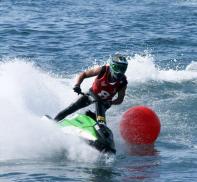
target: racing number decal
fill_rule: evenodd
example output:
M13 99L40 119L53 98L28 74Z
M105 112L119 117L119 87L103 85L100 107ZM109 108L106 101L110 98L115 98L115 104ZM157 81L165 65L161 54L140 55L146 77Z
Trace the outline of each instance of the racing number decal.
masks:
M98 94L101 98L102 99L108 99L106 98L110 97L110 95L107 91L103 90L99 93Z

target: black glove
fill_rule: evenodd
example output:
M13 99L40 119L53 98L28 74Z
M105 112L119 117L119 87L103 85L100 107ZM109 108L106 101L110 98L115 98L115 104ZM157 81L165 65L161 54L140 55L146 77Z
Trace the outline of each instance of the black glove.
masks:
M79 85L75 85L73 89L75 93L76 92L78 95L81 94L81 89Z

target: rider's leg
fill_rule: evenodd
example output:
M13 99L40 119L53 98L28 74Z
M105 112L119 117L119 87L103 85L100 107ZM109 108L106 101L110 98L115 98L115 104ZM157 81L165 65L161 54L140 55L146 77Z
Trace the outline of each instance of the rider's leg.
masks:
M96 102L95 106L96 114L96 118L99 123L107 124L106 123L105 114L106 110L105 106L101 103L103 102L98 102L100 101Z
M92 103L88 96L84 95L82 96L74 103L73 103L69 106L63 110L55 116L54 120L59 121L63 119L70 114L74 113L76 111L89 105Z
M103 123L106 124L105 114L106 110L110 108L110 107L111 106L107 107L104 105L104 101L100 100L101 99L90 90L89 93L94 99L96 101L95 103L96 119L99 123Z

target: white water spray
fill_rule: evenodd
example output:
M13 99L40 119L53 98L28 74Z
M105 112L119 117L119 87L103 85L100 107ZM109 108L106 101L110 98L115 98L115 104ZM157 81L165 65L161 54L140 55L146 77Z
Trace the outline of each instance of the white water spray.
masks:
M55 78L44 72L34 67L35 66L31 63L15 59L16 60L0 64L0 80L1 84L0 95L0 107L1 111L0 118L0 160L20 158L45 157L52 155L55 153L59 153L63 150L66 150L67 156L69 159L84 160L95 160L98 155L94 155L98 153L82 142L79 139L63 135L53 122L40 120L44 114L49 114L54 115L75 99L77 96L73 93L71 88L73 83L73 79L63 79ZM90 154L96 158L88 158Z
M128 60L129 60L129 64L128 69L126 73L128 80L130 84L135 83L144 83L150 81L158 81L163 82L163 81L175 83L197 79L197 71L196 66L197 62L193 62L187 66L186 70L174 70L170 69L166 70L162 70L156 67L155 62L155 60L153 56L148 54L144 56L138 54L133 57L129 57Z
M95 161L99 156L98 152L77 139L63 135L55 124L39 119L45 114L49 114L53 116L62 109L75 100L78 96L71 89L74 83L74 78L60 78L54 77L47 73L35 67L32 63L16 59L15 60L3 62L0 65L0 81L1 85L0 94L0 108L1 112L0 117L0 160L19 158L43 157L52 155L61 152L62 150L66 150L68 159L76 160ZM135 55L134 57L130 57L128 69L126 74L128 78L129 84L136 83L142 84L151 80L162 81L181 82L181 81L197 79L197 73L195 68L196 62L191 63L186 70L179 71L173 70L159 70L155 65L153 57L149 55L145 56ZM87 90L91 85L93 79L87 79L82 85L82 90ZM116 136L118 132L117 123L120 121L116 121L109 124ZM112 108L109 112L113 112L113 117L121 119L119 117L114 116L114 109Z

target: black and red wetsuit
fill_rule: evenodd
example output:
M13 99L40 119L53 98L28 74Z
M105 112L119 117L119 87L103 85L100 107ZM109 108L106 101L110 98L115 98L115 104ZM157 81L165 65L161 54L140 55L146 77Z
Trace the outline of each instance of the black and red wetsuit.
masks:
M100 73L96 78L92 85L91 90L94 94L98 96L103 100L112 100L112 99L118 91L119 90L127 84L126 76L123 76L123 78L114 82L109 82L109 78L110 70L109 66L103 66Z
M100 116L104 118L105 118L105 113L108 108L109 110L109 107L106 107L104 103L106 102L104 101L110 101L116 94L119 90L127 85L127 81L126 76L123 76L121 79L114 82L109 82L109 79L110 69L108 65L106 65L102 67L100 72L94 81L89 93L91 95L96 99L97 98L101 99L100 103L99 101L95 103L96 109L96 116ZM68 115L73 113L74 112L91 104L92 104L92 101L89 96L85 95L83 95L74 103L59 113L54 119L58 121L62 120L64 118Z

